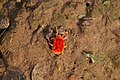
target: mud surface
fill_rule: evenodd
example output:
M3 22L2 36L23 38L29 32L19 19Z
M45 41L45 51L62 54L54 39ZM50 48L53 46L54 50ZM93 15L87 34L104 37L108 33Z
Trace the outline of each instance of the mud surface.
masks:
M57 80L120 80L120 23L120 0L0 0L0 80ZM60 28L63 27L68 32L68 36L65 41L66 47L61 55L55 55L52 51L45 36L49 34L49 28L54 28L56 27ZM83 53L83 51L91 52L93 56L94 56L101 62L99 63L91 61L91 59L86 57Z

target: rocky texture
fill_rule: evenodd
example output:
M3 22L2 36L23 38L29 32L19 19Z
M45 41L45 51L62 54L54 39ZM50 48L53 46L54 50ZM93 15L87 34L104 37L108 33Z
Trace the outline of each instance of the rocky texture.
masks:
M1 54L5 57L0 59L0 75L3 80L8 79L8 80L12 78L19 80L20 79L24 80L24 79L28 80L32 79L35 80L39 79L40 80L120 80L120 57L119 59L120 53L120 24L119 13L120 11L119 6L120 0L115 0L117 1L109 0L112 2L104 2L107 0L98 0L100 1L94 0L34 0L0 0L0 13L6 17L0 19L4 20L1 25L5 25L5 31L3 30L0 31L1 35L0 40L1 44L0 46ZM46 38L47 30L49 28L55 28L56 26L65 28L68 32L68 37L66 42L66 47L63 55L56 56L51 50L48 45ZM102 62L100 64L92 63L88 63L85 56L82 53L83 50L90 51ZM10 25L5 24L9 22ZM9 19L9 21L6 20Z

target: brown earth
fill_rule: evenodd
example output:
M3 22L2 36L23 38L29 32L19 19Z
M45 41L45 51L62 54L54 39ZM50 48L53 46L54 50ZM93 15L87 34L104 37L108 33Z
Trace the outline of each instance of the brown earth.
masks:
M120 71L120 0L112 0L108 1L104 0L0 0L0 14L5 16L10 19L10 25L5 30L4 34L0 34L0 38L1 43L0 48L1 51L0 56L0 70L1 80L11 80L10 77L14 80L120 80L120 75L119 77ZM46 39L44 35L48 34L47 30L49 27L54 28L57 26L60 27L64 27L68 32L68 37L66 41L66 47L62 55L56 56L50 49ZM82 54L83 50L92 52L94 56L95 56L100 60L99 64L95 63L91 63L87 60L86 56ZM5 29L1 29L0 32L2 33ZM82 17L81 15L86 15Z

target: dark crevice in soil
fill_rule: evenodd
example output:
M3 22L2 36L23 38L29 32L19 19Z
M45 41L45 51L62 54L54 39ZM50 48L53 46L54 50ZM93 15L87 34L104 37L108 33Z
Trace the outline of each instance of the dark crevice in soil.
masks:
M39 25L36 30L33 31L32 34L30 41L30 44L32 44L33 39L35 35L41 27L40 25Z
M94 8L94 3L95 1L94 0L91 2L86 2L86 17L89 18L90 17L91 19L92 15L92 12Z
M32 80L32 74L34 67L35 69L36 64L34 65L32 65L30 69L30 80Z
M89 7L90 5L90 3L86 3L86 7Z
M6 29L0 29L0 42L1 44L3 34L5 33Z
M29 29L32 29L31 21L33 18L32 12L27 18L28 23L29 25Z
M0 52L0 59L4 58L3 57L3 54Z
M105 26L107 26L109 22L110 25L111 23L111 19L108 13L108 12L107 10L104 14L103 12L102 21L103 21Z
M85 24L83 24L85 21L90 22L91 19L89 18L92 18L92 12L94 8L94 0L91 1L93 2L86 2L86 11L85 16L79 19L77 23L77 25L79 28L81 33L83 33L85 28Z
M0 45L2 45L7 34L10 30L9 29L11 25L9 25L8 28L2 29L0 29Z

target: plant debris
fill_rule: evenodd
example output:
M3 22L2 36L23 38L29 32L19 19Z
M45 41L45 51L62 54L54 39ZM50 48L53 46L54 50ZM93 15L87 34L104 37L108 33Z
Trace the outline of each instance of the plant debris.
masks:
M88 58L93 62L91 63L100 63L100 60L96 57L94 56L92 52L83 50L83 52L82 53Z

